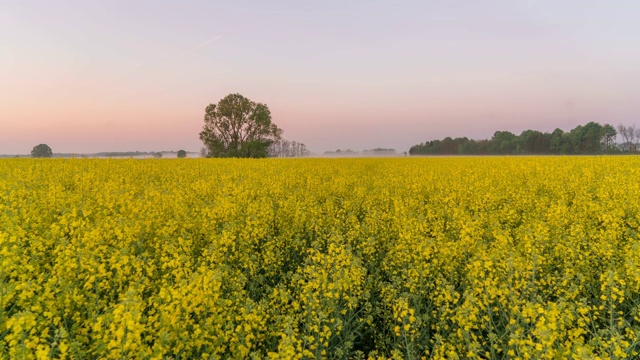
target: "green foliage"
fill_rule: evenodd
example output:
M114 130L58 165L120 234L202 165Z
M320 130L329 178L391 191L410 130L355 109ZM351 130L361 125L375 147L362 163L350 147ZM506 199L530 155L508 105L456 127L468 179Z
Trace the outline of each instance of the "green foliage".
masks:
M476 155L544 154L591 154L612 153L619 151L615 143L617 133L615 128L608 124L602 125L595 122L590 122L585 125L580 125L568 132L556 128L552 133L545 133L535 130L525 130L519 136L507 131L496 131L490 140L471 140L465 137L452 139L448 136L442 140L434 140L412 146L410 150L410 155L453 155L457 154Z
M44 144L39 144L32 149L31 153L32 157L37 158L51 158L53 154L51 149L48 145Z
M611 152L614 150L615 140L617 133L614 127L608 124L605 124L602 129L602 145L603 149L601 149L605 152Z
M215 104L211 104L206 107L204 119L205 124L200 134L200 138L208 150L208 157L230 157L251 158L268 157L269 146L280 138L282 131L272 121L270 111L266 105L254 102L239 94L230 94Z
M179 150L177 153L177 157L180 158L186 158L187 154L185 150Z

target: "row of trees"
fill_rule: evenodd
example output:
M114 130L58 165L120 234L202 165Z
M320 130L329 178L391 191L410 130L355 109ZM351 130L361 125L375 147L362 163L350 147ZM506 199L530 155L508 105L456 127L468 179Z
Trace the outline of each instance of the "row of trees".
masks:
M285 139L277 139L272 142L268 149L268 153L270 157L300 157L309 156L310 152L303 143L294 141L289 141Z
M176 154L177 158L186 158L187 156L187 152L184 150L179 150ZM163 153L161 152L156 152L152 153L152 155L154 158L158 159L163 157Z
M490 140L473 140L466 137L456 138L446 137L445 139L428 141L410 148L410 155L452 155L457 154L480 155L537 154L606 154L626 152L635 152L640 141L640 127L619 125L617 129L608 124L602 125L596 122L590 122L585 125L580 125L568 132L563 131L559 128L550 133L533 130L525 130L519 136L507 131L496 131ZM616 143L616 137L619 132L623 140L621 144Z
M96 154L108 157L120 157L129 156L129 157L141 155L147 155L151 154L155 158L163 158L163 152L156 152L150 153L144 152L109 152L107 153L100 153ZM34 147L31 152L31 156L35 158L51 158L53 155L52 149L46 144L39 144ZM184 150L179 150L176 155L179 158L186 158L188 153ZM63 156L66 154L58 154L58 156ZM81 156L86 157L86 154ZM75 157L75 154L71 156Z
M361 153L368 155L394 155L396 154L396 150L391 148L375 148L370 150L365 150Z
M375 148L368 150L363 150L360 154L360 152L349 149L345 150L338 149L335 151L325 151L323 155L330 156L353 156L362 154L363 155L383 156L387 155L396 155L396 150L391 148ZM403 154L406 155L406 152Z

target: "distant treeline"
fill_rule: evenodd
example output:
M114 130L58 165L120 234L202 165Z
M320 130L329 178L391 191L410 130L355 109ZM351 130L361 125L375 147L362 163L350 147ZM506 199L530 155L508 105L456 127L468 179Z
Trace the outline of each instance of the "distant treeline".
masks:
M374 155L394 155L396 154L396 150L391 148L377 148L369 150L365 150L361 153L365 154Z
M350 149L344 150L338 149L335 151L326 151L325 150L324 155L333 156L349 156L358 155L359 153L360 152L356 151Z
M391 148L376 148L368 150L363 150L361 154L364 155L373 155L377 156L386 155L396 155L396 150ZM323 155L332 156L350 156L359 155L360 153L356 151L350 149L344 150L338 149L335 151L325 151Z
M287 139L278 138L269 145L268 150L268 155L271 157L302 157L310 155L310 151L306 148L306 145L300 142L285 140Z
M593 154L635 152L640 141L640 127L619 125L617 129L608 124L602 125L596 122L590 122L585 125L580 125L568 132L562 130L558 128L551 133L532 130L525 130L519 136L507 131L496 131L491 139L485 140L473 140L466 137L456 138L447 137L441 140L434 140L410 147L409 154L414 155L488 155L531 154ZM616 143L616 137L619 133L623 139L622 143Z

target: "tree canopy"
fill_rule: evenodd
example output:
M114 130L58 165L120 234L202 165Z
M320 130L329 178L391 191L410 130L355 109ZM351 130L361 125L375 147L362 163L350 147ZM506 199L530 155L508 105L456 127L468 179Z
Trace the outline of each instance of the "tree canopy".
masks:
M552 133L545 133L535 130L525 130L519 136L507 131L496 131L491 139L485 140L473 140L466 137L456 138L447 137L441 140L434 140L412 146L409 154L416 155L449 155L456 154L481 155L500 154L504 155L511 154L591 154L612 153L631 149L635 150L635 144L640 141L640 131L637 142L632 135L626 137L622 134L627 146L619 148L614 144L617 133L615 128L608 124L602 125L596 122L590 122L585 125L580 125L568 132L556 128ZM635 131L624 128L630 135Z
M37 158L49 158L53 156L52 149L46 144L39 144L32 149L31 153L32 157Z
M200 138L203 142L207 150L207 157L268 157L270 145L281 138L282 131L272 121L270 110L265 104L254 102L239 94L229 94L217 103L208 105L205 110L204 120L205 124L200 134Z

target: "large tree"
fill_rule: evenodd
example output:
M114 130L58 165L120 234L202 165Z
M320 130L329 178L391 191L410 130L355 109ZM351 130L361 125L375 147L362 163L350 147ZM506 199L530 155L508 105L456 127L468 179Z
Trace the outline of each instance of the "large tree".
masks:
M239 94L230 94L215 104L211 104L206 107L204 119L205 124L200 137L207 149L209 157L267 157L269 146L281 137L282 131L272 121L270 111L265 104L254 102Z
M493 136L491 140L492 146L492 152L495 154L512 154L516 149L518 145L518 139L516 135L508 131L496 131Z
M571 154L573 150L572 144L569 133L567 133L557 127L551 134L550 143L550 152L557 154Z
M32 157L37 158L48 158L52 157L52 150L48 145L44 144L39 144L32 149L31 153Z
M578 154L594 154L602 152L602 133L603 129L602 125L596 122L590 122L583 126L579 125L570 131L570 136L574 152Z

